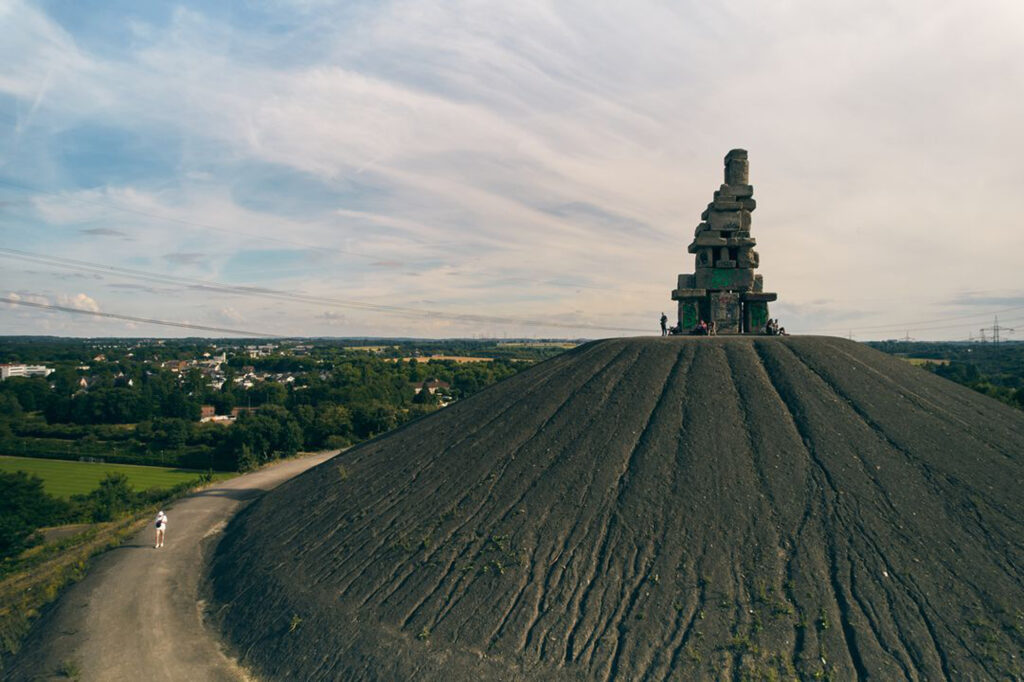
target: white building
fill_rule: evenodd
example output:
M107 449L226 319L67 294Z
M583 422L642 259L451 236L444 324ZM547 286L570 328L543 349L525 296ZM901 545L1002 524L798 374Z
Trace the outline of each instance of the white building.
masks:
M5 380L11 377L49 376L55 370L41 365L9 364L0 364L0 380Z

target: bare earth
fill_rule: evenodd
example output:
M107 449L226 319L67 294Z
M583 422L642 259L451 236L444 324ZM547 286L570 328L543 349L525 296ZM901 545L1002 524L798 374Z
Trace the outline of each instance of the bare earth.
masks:
M335 680L600 680L1024 680L1024 413L857 343L827 337L673 337L608 340L586 344L357 448L279 487L242 511L228 525L210 566L215 612L242 662L268 679Z
M241 680L247 677L238 665L223 653L218 638L205 627L201 618L200 586L205 554L230 518L243 504L335 454L322 453L288 461L219 484L180 501L168 508L169 523L164 547L158 550L153 547L153 529L149 527L124 545L99 558L86 578L67 591L34 629L25 646L5 673L5 680L67 679L58 673L62 666L79 671L78 680L107 682L149 680Z

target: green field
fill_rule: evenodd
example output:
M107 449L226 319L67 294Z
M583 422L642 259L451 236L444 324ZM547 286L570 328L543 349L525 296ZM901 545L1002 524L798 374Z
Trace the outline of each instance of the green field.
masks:
M43 480L45 490L55 497L68 498L72 495L88 493L97 487L101 479L111 472L125 473L132 487L139 491L152 488L169 488L181 483L197 479L202 472L163 467L83 462L73 461L0 456L0 471L8 472L21 471L38 476ZM237 474L227 473L214 473L214 480L229 478Z

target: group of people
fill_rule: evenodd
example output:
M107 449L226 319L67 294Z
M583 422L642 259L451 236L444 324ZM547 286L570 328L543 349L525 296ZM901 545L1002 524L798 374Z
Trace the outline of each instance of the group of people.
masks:
M690 332L691 335L717 335L717 324L714 320L709 323L701 319L695 327ZM668 319L665 313L661 313L660 322L661 334L662 336L683 334L682 326L681 322L674 326L670 327L667 326Z
M690 332L691 335L705 335L710 336L717 335L717 323L713 320L709 323L701 319L695 327ZM663 311L660 318L660 327L662 336L682 334L681 322L673 327L667 327L668 318ZM770 318L765 325L764 332L767 335L787 335L785 328L779 326L778 319L772 319Z
M691 331L691 335L704 335L708 336L717 335L717 321L705 322L702 318L695 327Z

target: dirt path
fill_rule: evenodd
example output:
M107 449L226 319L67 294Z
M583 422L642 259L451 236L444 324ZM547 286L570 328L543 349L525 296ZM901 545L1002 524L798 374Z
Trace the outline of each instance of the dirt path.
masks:
M243 504L335 454L324 453L286 461L217 485L178 502L167 509L169 520L164 548L154 549L152 528L148 527L129 542L99 558L87 577L64 594L54 609L39 623L3 678L9 680L68 679L57 671L74 672L80 681L102 680L106 682L148 680L245 680L244 672L222 652L218 640L206 630L200 618L199 585L207 539L219 534L226 522Z

